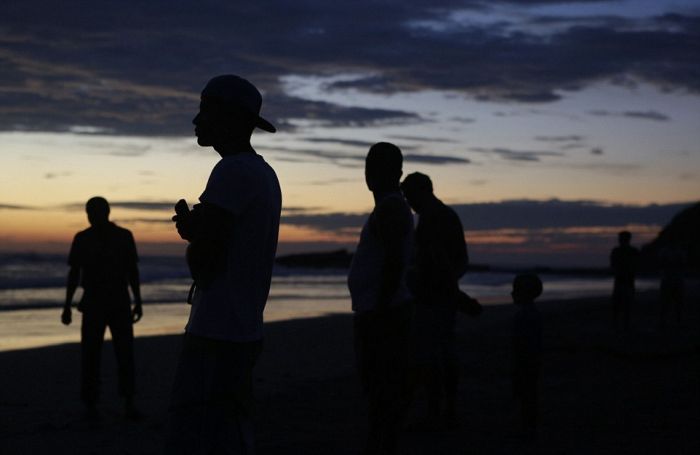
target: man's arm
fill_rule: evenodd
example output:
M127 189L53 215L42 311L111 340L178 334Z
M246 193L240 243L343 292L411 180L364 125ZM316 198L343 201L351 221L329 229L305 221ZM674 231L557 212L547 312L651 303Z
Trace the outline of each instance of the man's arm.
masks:
M176 206L176 215L171 218L176 222L176 227L182 239L190 241L196 240L211 240L216 241L231 228L233 221L233 215L226 210L216 205L209 203L200 203L195 205L192 210L187 209L185 200L180 200Z
M79 284L80 268L75 266L71 266L67 277L66 296L63 311L61 316L61 320L64 325L70 325L72 321L72 314L71 305L76 290Z
M455 241L455 252L456 257L454 263L455 278L459 279L465 274L469 266L469 258L467 246L464 233L464 229L459 217L456 213L452 212L454 217Z
M140 293L140 279L138 266L136 262L134 262L132 267L130 268L128 277L129 285L131 288L134 300L134 307L132 311L132 321L135 323L141 319L143 315L141 294Z
M390 299L399 286L405 260L403 252L404 239L411 233L411 227L407 220L404 206L399 200L389 199L375 210L376 220L376 227L384 248L384 257L379 298L379 307L388 306Z
M134 301L134 306L131 315L133 323L138 322L143 316L141 295L140 290L140 278L138 264L138 255L135 241L131 232L128 231L127 244L128 249L127 256L128 265L127 276L128 283L131 289Z

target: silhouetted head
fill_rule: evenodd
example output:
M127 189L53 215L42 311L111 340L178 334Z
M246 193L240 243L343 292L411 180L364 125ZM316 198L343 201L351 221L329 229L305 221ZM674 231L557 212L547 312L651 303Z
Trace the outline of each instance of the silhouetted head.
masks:
M632 235L629 231L622 231L618 233L618 241L621 246L626 246L630 245L631 241Z
M399 182L402 174L402 165L403 159L401 151L396 145L385 142L380 142L373 145L368 152L365 163L365 175L366 183L370 191L374 192L381 191L389 191L398 190L399 186Z
M98 226L107 224L109 221L110 207L108 201L102 197L97 196L89 199L87 202L85 207L89 223L93 226Z
M409 205L418 213L423 212L428 205L434 198L432 182L428 176L418 172L414 172L405 177L405 178L401 184L401 189Z
M530 273L520 274L516 276L513 282L513 287L511 295L515 304L528 303L532 303L536 298L540 296L543 290L543 286L541 280L536 274Z
M275 132L275 127L259 115L262 103L262 96L255 86L248 81L238 76L232 75L221 75L210 80L202 91L199 112L192 121L195 126L195 132L200 146L219 146L249 140L254 128L260 128L266 131Z

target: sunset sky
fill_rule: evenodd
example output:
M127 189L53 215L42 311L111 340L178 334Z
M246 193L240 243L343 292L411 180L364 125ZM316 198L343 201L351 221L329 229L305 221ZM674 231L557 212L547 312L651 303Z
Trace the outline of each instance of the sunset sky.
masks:
M142 254L179 254L183 245L169 221L174 202L181 197L195 203L218 156L213 150L197 147L191 124L203 85L213 76L232 72L248 79L263 91L263 115L279 127L276 134L256 132L252 144L277 171L283 190L283 214L279 253L354 247L360 227L373 202L364 184L362 160L373 142L392 141L404 151L404 173L419 171L432 176L437 196L459 211L474 262L603 265L620 228L632 230L637 244L650 240L680 209L700 200L700 4L696 1L418 0L365 2L308 0L90 1L8 0L0 6L0 252L36 251L65 254L73 234L87 225L83 202L97 194L112 202L112 219L133 231Z

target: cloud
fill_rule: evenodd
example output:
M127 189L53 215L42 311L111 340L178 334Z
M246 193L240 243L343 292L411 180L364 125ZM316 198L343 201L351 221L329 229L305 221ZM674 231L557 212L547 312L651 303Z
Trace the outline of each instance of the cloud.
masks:
M280 220L281 224L285 224L311 228L319 231L336 232L360 229L367 218L367 214L349 213L326 213L324 214L283 214Z
M519 103L544 103L561 99L568 91L579 90L602 81L645 81L665 90L686 90L694 94L700 93L700 66L696 47L700 16L674 13L650 17L625 17L622 5L618 16L544 17L528 7L567 3L553 0L430 0L383 1L361 6L354 2L270 0L260 4L215 0L193 3L158 0L134 3L127 8L115 1L101 3L100 9L84 8L82 2L69 2L58 9L48 0L27 0L4 4L0 22L0 90L4 99L0 110L0 127L6 130L103 132L112 131L118 134L175 135L191 134L191 119L196 110L201 88L211 75L233 72L245 75L265 92L263 112L285 130L304 120L327 126L353 127L425 121L413 113L315 102L288 96L281 81L286 76L317 77L346 74L362 76L327 84L326 89L386 94L430 90L456 93L484 100L504 100ZM667 121L662 113L629 111L622 116Z
M156 225L165 224L173 224L172 218L121 218L113 220L119 223L128 224L133 224L137 223L146 224L158 224Z
M113 211L115 208L122 209L144 211L168 211L173 212L175 201L109 201L109 205ZM84 210L85 206L85 202L77 202L63 205L62 208L69 210Z
M457 157L442 155L413 154L404 154L404 161L411 163L417 163L433 165L462 164L467 164L471 163L470 159Z
M272 121L281 131L295 129L295 123L304 122L326 127L360 127L382 125L392 125L418 123L426 122L420 116L415 113L399 110L353 106L344 106L322 101L315 101L286 95L279 93L271 93L265 100L264 116Z
M604 154L604 150L602 148L598 147L595 147L591 149L590 152L592 155L602 155Z
M331 185L334 184L352 182L357 182L361 181L362 177L355 178L357 179L344 178L322 179L309 181L304 183L308 185L321 186Z
M400 135L391 135L390 138L404 141L415 142L443 143L456 143L458 142L452 139L431 137L429 136L422 136ZM401 146L402 150L406 146Z
M327 90L338 90L357 89L365 92L386 93L393 91L390 81L386 78L381 76L371 76L367 77L359 78L347 80L336 81L326 85Z
M115 202L110 202L110 206L113 208L119 208L123 209L147 211L156 210L163 210L174 211L174 201L117 201Z
M552 229L594 227L618 227L630 225L662 226L669 222L673 216L694 203L654 204L641 205L619 204L610 204L598 201L565 201L554 199L541 201L535 200L508 200L497 202L450 204L462 221L465 230L474 231L485 231L497 229ZM313 228L322 231L355 230L361 228L368 214L348 213L298 214L283 217L282 223Z
M65 172L51 172L44 174L44 178L49 180L52 179L71 176L74 173L67 171L63 171Z
M314 143L320 143L335 144L361 148L366 149L374 145L374 142L362 141L358 140L335 138L328 138L308 137L303 140Z
M582 266L603 267L607 265L610 249L617 243L617 234L622 227L618 226L609 227L578 227L521 229L503 229L468 231L466 233L470 256L473 262L494 264L511 265L519 264L557 266ZM659 226L629 225L623 227L633 233L633 242L638 245L648 243L659 233Z
M317 212L321 210L321 207L311 207L291 206L283 206L282 211L287 214L311 213Z
M334 152L322 150L300 149L285 147L259 147L259 149L274 153L282 153L293 155L295 159L315 162L326 161L340 166L349 167L362 167L366 156L366 152L356 153L338 152ZM471 162L469 159L454 156L410 153L403 153L404 162L434 165L467 164Z
M454 116L449 118L449 120L455 122L465 124L475 123L476 119L469 117L458 116Z
M588 113L593 116L604 117L619 117L637 119L657 121L662 122L669 121L670 117L665 114L651 110L647 111L630 111L614 112L603 110L593 110Z
M0 203L0 210L35 210L36 208L34 207L22 205Z
M543 142L556 143L567 142L580 142L584 140L584 137L580 135L575 135L570 135L548 136L535 136L535 140Z
M541 157L560 157L565 155L561 152L545 151L521 150L515 150L507 148L494 148L472 147L469 150L477 153L495 155L505 160L516 161L539 162Z
M674 215L692 203L635 205L617 204L609 204L593 201L564 201L554 199L545 201L523 200L515 200L492 203L454 204L453 209L460 215L466 230L481 230L511 228L554 228L591 226L623 226L632 224L661 226L669 222Z

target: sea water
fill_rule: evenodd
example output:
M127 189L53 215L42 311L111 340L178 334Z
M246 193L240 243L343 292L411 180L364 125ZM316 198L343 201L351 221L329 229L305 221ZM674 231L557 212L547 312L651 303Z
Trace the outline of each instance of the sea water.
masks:
M0 255L0 351L76 342L80 341L80 317L77 311L73 313L74 322L69 327L60 323L61 308L65 298L65 283L68 267L64 256L25 254ZM265 311L265 322L351 313L350 298L346 283L347 270L320 270L277 267L274 271L269 297ZM185 301L191 282L187 268L182 258L146 256L140 260L141 290L144 305L144 318L133 327L136 336L154 336L182 333L189 314L189 307ZM561 275L541 273L545 289L541 300L553 300L610 295L613 280L608 276ZM515 271L499 271L468 272L460 283L462 289L485 305L496 305L510 302L510 290ZM636 286L641 290L656 288L659 281L651 279L639 279ZM81 291L77 291L74 301L79 301Z
M68 268L65 256L28 254L0 255L0 311L62 306L65 296L65 284ZM346 283L346 270L295 269L279 266L274 269L270 292L269 306L283 301L298 307L300 311L318 309L319 305L328 305L329 301L350 301ZM175 257L149 256L141 258L139 265L141 278L141 291L144 304L161 303L184 303L191 281L183 258ZM603 275L550 274L541 272L540 276L544 283L544 291L542 299L553 300L608 295L612 289L612 277ZM489 271L469 272L462 278L460 285L464 291L486 304L506 303L510 301L510 288L515 272L510 269ZM637 287L640 291L658 287L658 280L644 278L637 281ZM79 290L75 301L81 297Z

